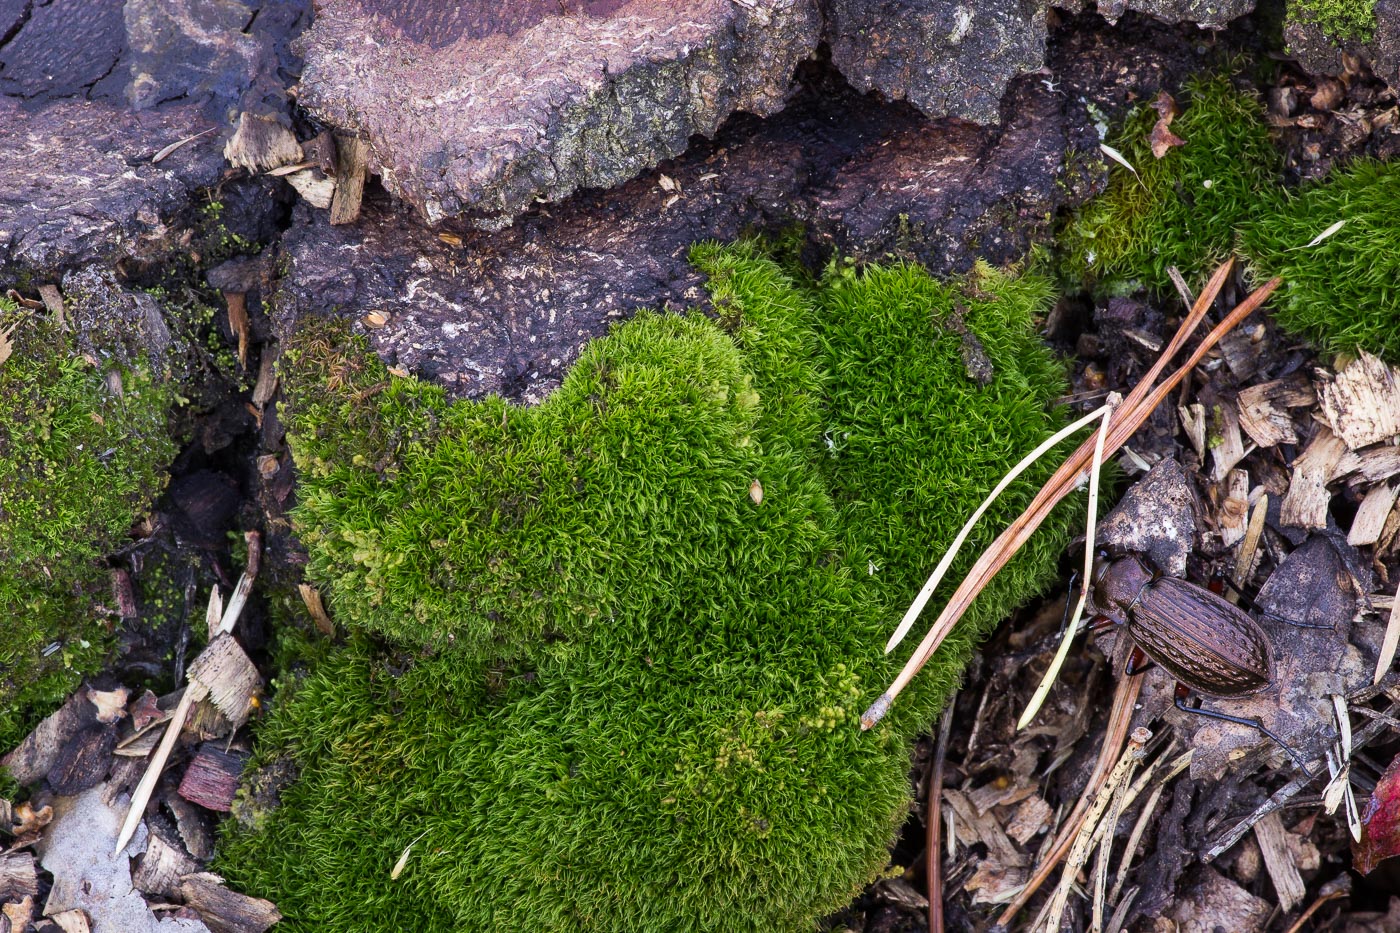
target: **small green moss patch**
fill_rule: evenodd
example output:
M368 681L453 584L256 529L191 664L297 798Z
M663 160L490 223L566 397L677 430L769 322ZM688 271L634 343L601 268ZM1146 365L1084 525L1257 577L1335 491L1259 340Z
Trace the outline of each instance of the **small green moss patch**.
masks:
M1227 75L1195 77L1186 82L1181 113L1170 127L1186 144L1169 150L1161 160L1153 156L1148 139L1158 115L1151 107L1138 107L1110 142L1136 170L1136 175L1114 165L1107 191L1074 217L1061 234L1065 271L1072 279L1107 290L1130 290L1137 285L1160 290L1171 288L1168 267L1175 265L1189 281L1205 276L1233 250L1235 229L1258 209L1261 194L1273 191L1281 161L1269 138L1261 103L1252 92L1238 89Z
M1274 303L1279 323L1329 351L1366 348L1393 361L1400 361L1400 228L1400 164L1365 161L1330 176L1324 183L1310 185L1281 201L1279 207L1244 228L1241 246L1258 281L1281 275L1286 283ZM1344 225L1317 244L1307 245L1339 221Z
M1297 21L1316 24L1330 39L1370 41L1375 29L1375 0L1291 0L1288 5L1290 18Z
M876 730L861 734L856 720L905 658L883 655L884 640L953 530L1018 456L1062 422L1046 408L1064 382L1030 325L1051 297L1045 280L980 270L970 281L940 285L915 267L831 271L815 289L800 288L754 245L697 247L693 259L709 274L718 316L641 314L588 347L555 395L528 411L498 400L451 404L436 388L390 376L360 340L308 332L286 356L290 438L303 472L297 523L337 617L361 632L280 700L261 737L260 758L300 772L276 811L225 838L220 869L246 890L276 900L292 930L542 931L806 930L880 873L907 807L910 741L931 719L981 633L1050 578L1071 517L1058 514ZM994 508L983 541L1021 509L1048 466ZM994 364L986 386L971 378L962 356L971 339ZM404 875L392 881L390 869L416 838Z
M13 353L0 367L0 617L5 620L0 657L0 744L9 747L20 737L36 712L45 713L75 685L80 672L89 671L103 655L107 631L94 614L96 603L109 601L110 584L100 558L118 546L134 521L164 485L163 466L174 456L174 445L167 432L166 413L173 393L151 379L142 366L98 368L77 353L70 338L40 317L0 305L0 329L12 328Z

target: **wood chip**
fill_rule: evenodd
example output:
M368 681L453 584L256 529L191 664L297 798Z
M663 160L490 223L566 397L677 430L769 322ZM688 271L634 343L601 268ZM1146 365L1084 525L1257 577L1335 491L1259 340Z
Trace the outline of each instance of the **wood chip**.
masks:
M214 837L209 825L209 813L175 794L166 796L165 804L174 816L179 837L186 851L199 862L206 863L212 859L215 853Z
M240 114L237 130L224 146L224 157L233 165L255 173L302 161L303 151L292 131L283 125L276 116L256 114L250 111L244 111Z
M0 908L0 912L9 924L9 929L23 931L31 928L34 912L34 897L26 896L17 901L6 903Z
M1023 846L1038 833L1049 827L1053 811L1047 802L1037 795L1028 798L1020 803L1013 812L1006 828L1007 835Z
M298 590L317 628L324 636L334 637L334 625L325 609L320 593L315 587L305 583L299 583Z
M276 370L277 354L270 346L265 346L262 352L258 377L252 392L251 399L252 404L260 410L264 408L272 398L277 388L278 378Z
M1213 466L1211 476L1218 483L1224 481L1231 471L1246 454L1241 435L1239 414L1236 406L1223 401L1216 409L1217 416L1216 425L1219 441L1211 449Z
M1315 529L1325 528L1331 496L1325 486L1346 449L1345 443L1324 426L1319 426L1317 433L1304 451L1293 464L1293 477L1288 491L1281 504L1280 519L1283 525Z
M241 775L248 758L246 753L223 749L218 742L205 742L188 767L178 788L179 795L185 799L207 809L219 812L229 812L238 788Z
M1205 410L1203 404L1195 403L1188 406L1178 406L1179 419L1199 462L1204 463L1206 438Z
M104 780L110 766L117 737L115 726L107 724L94 724L78 731L66 742L53 766L46 775L46 779L55 794L62 796L72 796L95 786Z
M1300 373L1292 377L1251 386L1240 391L1238 396L1240 425L1258 447L1265 448L1281 443L1297 444L1298 438L1288 408L1311 406L1316 398L1307 377Z
M11 851L0 855L0 901L6 902L15 901L27 896L37 896L38 890L37 869L35 859L32 853Z
M1234 469L1230 473L1222 487L1224 498L1221 503L1217 519L1222 542L1227 547L1231 547L1245 537L1249 505L1248 501L1249 479L1246 470Z
M80 909L72 909L51 915L50 919L65 933L91 933L92 928L88 914Z
M1400 446L1381 445L1360 451L1348 451L1339 460L1333 470L1330 480L1334 480L1354 474L1369 484L1385 481L1400 473Z
M236 292L222 292L226 303L228 322L231 331L238 339L238 355L240 366L246 369L247 361L247 355L250 339L250 325L247 311L245 294Z
M319 168L309 168L286 175L285 179L307 203L318 209L328 209L332 204L336 187L335 181L322 172Z
M334 225L352 223L359 215L369 154L368 142L354 135L336 133L337 153L336 184L330 207L330 223Z
M251 700L261 689L261 679L254 664L232 636L226 634L218 636L191 664L188 671L189 681L201 683L208 691L208 699L236 728L246 722L251 710Z
M53 319L53 323L61 330L66 330L67 326L66 314L64 302L59 287L51 283L38 286L39 294L45 308Z
M1395 371L1377 357L1361 350L1360 356L1331 379L1322 381L1318 387L1318 398L1323 416L1334 433L1353 451L1400 435L1400 379Z
M1264 863L1279 899L1279 906L1285 914L1291 911L1304 899L1306 888L1294 860L1287 841L1287 832L1283 826L1280 814L1276 811L1267 815L1253 827L1260 848Z
M1372 487L1363 500L1356 514L1347 538L1349 544L1356 546L1376 544L1379 540L1394 506L1400 487L1387 483L1383 483Z
M281 914L271 901L247 896L231 890L224 886L222 877L211 873L196 873L185 877L181 883L180 890L185 903L194 908L213 933L262 933L281 919Z
M200 870L200 864L181 847L166 840L160 832L152 831L148 838L146 850L138 861L132 878L134 886L145 894L163 898L174 899L179 897L181 879Z

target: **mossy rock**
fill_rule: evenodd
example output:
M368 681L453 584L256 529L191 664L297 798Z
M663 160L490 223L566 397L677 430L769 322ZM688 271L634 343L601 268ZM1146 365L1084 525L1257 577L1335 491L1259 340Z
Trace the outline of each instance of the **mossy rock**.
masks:
M1400 250L1400 164L1363 161L1288 195L1272 199L1273 208L1243 229L1241 248L1250 261L1252 276L1260 282L1281 275L1285 284L1273 302L1280 325L1304 335L1326 351L1353 351L1363 348L1400 364ZM1329 234L1335 223L1343 225Z
M694 259L710 276L718 316L641 314L588 347L556 393L534 410L497 400L450 403L436 387L392 377L362 343L329 330L305 334L284 355L291 444L303 472L297 522L337 618L361 632L278 703L260 738L260 759L301 773L255 830L227 828L219 869L245 890L275 900L292 930L812 930L816 918L843 905L882 870L908 804L910 742L929 723L982 633L1051 578L1073 516L1061 512L980 600L960 630L875 731L861 734L856 719L904 660L881 650L891 627L967 513L1016 459L1062 422L1047 406L1064 389L1061 373L1030 328L1051 297L1046 279L980 270L969 282L941 285L916 268L832 269L816 289L801 289L753 245L697 248ZM962 566L1024 505L1049 465L998 503ZM979 343L994 372L985 386L970 377L963 355ZM391 871L411 842L414 849L397 881Z
M1290 21L1305 23L1317 26L1328 38L1339 41L1353 40L1366 42L1372 38L1376 27L1375 0L1291 0L1288 4L1288 17Z
M167 411L175 394L140 365L96 364L78 353L71 338L40 315L17 311L13 305L0 303L0 330L8 330L13 352L0 366L0 617L5 620L0 652L0 746L11 747L37 716L48 713L105 654L108 630L96 613L96 604L110 601L110 582L101 558L120 545L133 523L164 486L163 470L176 451L167 429Z
M1190 282L1206 275L1234 249L1236 228L1259 211L1259 200L1276 190L1282 161L1270 140L1261 103L1253 91L1238 89L1227 75L1196 76L1185 83L1182 111L1169 128L1186 143L1168 150L1160 160L1151 153L1150 134L1159 114L1148 105L1135 109L1111 143L1135 169L1134 173L1114 164L1106 191L1067 223L1060 236L1064 272L1071 279L1103 291L1122 292L1141 287L1164 290L1172 288L1168 268L1175 265Z

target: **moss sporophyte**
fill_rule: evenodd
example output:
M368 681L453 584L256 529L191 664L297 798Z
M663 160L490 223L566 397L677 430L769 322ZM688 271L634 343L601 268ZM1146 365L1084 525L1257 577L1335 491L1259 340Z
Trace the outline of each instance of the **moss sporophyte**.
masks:
M364 344L327 324L302 332L283 355L290 441L303 473L296 523L310 556L309 572L356 635L278 701L260 736L260 761L300 775L255 829L228 828L219 868L247 891L271 898L299 930L805 930L881 872L907 807L910 744L954 685L975 641L1010 608L1050 580L1071 519L1060 515L996 583L886 725L865 735L854 724L861 707L894 672L883 641L931 559L1014 456L1063 423L1047 404L1064 391L1061 369L1034 337L1030 321L1053 297L1048 279L979 268L968 281L939 284L917 267L833 268L812 287L800 287L754 244L696 247L718 315L642 313L587 347L557 392L531 410L498 399L451 403L437 387L389 375ZM993 365L985 386L967 374L960 333L941 327L956 305ZM992 529L1023 507L1040 474L1014 489L987 520Z

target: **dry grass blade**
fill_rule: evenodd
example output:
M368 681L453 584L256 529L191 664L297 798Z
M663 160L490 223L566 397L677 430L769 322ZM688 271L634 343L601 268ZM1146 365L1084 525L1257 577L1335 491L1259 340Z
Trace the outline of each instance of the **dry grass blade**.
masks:
M165 146L155 153L150 161L154 164L158 163L189 143L215 131L219 127L211 127L203 131L185 137Z
M1116 691L1105 738L1096 766L1079 800L1030 880L997 920L998 925L1006 926L1044 883L1066 854L1084 822L1091 801L1101 790L1126 740L1144 675L1140 672L1120 681Z
M1391 605L1386 629L1375 672L1373 678L1373 684L1378 684L1390 669L1396 655L1397 647L1400 643L1400 598L1396 598Z
M1087 468L1096 440L1085 441L1047 482L1024 513L1004 531L980 557L891 686L862 714L861 729L869 729L883 717L895 698L932 655L980 591L1011 558L1049 514L1053 507L1074 489L1079 476ZM1104 454L1110 456L1120 449L1150 414L1224 334L1259 307L1282 282L1277 277L1255 291L1223 319L1204 340L1183 366L1154 390L1150 387L1197 327L1227 279L1233 263L1229 261L1218 269L1166 349L1112 417Z
M1044 928L1048 931L1058 931L1077 875L1086 863L1100 819L1113 800L1118 798L1122 789L1129 783L1133 770L1143 754L1143 749L1152 734L1141 728L1134 732L1104 785L1096 794L1070 848L1061 881L1051 899Z
M1086 523L1085 558L1080 595L1056 653L1017 724L1017 729L1024 729L1038 712L1058 676L1082 617L1092 577L1099 484L1107 431L1115 403L1112 399L1102 408L1103 420L1096 434L1094 453L1090 474L1089 496Z

